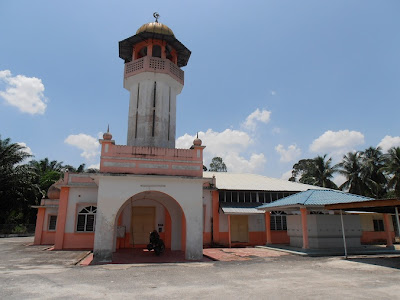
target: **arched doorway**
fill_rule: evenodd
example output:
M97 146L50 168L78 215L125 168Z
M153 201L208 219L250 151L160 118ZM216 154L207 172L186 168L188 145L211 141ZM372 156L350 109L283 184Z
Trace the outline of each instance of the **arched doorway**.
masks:
M145 191L134 195L127 200L120 208L115 217L115 231L114 250L126 248L145 248L148 242L150 231L157 230L164 241L167 249L186 251L186 220L184 212L178 202L172 197L165 193L157 191Z

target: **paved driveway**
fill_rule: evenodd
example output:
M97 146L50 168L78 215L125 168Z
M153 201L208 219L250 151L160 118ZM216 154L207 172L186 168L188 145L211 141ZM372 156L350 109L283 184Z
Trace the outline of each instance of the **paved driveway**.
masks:
M291 255L267 256L251 260L164 264L149 264L131 265L125 264L103 265L81 267L73 264L84 252L54 251L44 251L42 247L25 246L29 239L0 239L0 299L117 299L121 298L142 299L246 299L254 298L273 299L400 299L400 257L356 257L349 261L338 257L326 258L314 258Z

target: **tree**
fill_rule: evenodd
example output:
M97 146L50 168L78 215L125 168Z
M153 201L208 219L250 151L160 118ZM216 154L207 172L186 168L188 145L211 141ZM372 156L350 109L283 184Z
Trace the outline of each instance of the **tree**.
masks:
M400 198L400 147L394 147L389 149L387 154L384 154L382 159L384 163L384 166L380 169L385 173L386 173L389 179L387 184L389 189L393 189L394 193L397 198Z
M25 151L26 148L16 143L11 143L10 137L2 140L0 135L0 201L1 205L0 216L0 224L15 223L24 223L34 218L34 214L28 205L38 204L38 199L40 199L40 193L39 186L35 183L37 180L37 176L30 166L22 163L28 158L32 156Z
M332 181L333 175L337 171L337 167L332 165L332 158L326 159L327 155L326 154L323 156L318 156L312 159L305 159L301 160L293 166L292 176L288 181L296 181L299 177L298 181L302 183L307 184L314 185L327 188L337 189L336 184Z
M376 198L382 198L387 193L386 188L387 179L383 173L382 168L384 165L383 155L380 147L375 148L373 147L368 147L365 151L361 152L362 161L361 174L361 179L367 188L366 191L365 196Z
M349 193L361 195L366 195L368 187L362 177L363 164L363 160L362 153L358 151L354 152L350 152L346 154L343 158L342 162L338 164L339 169L339 173L345 176L347 180L338 188L342 189L348 189Z
M227 172L227 168L221 157L214 157L211 162L209 171L218 172Z
M33 170L34 170L38 177L38 182L42 195L45 196L50 186L60 179L62 175L62 171L63 167L62 163L55 160L51 161L47 158L45 158L38 161L34 160L30 161L29 164Z

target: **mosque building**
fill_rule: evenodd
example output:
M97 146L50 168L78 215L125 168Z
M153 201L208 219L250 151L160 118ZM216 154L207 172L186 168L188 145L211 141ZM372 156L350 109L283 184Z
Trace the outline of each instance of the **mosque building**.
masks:
M203 152L206 148L198 137L189 149L176 149L175 145L177 97L184 86L184 72L181 68L188 64L191 51L177 39L171 29L158 21L156 16L156 21L141 26L133 36L119 42L119 56L125 61L123 85L130 93L127 140L126 145L116 145L108 129L101 141L100 173L68 173L50 188L38 209L34 244L51 244L56 249L92 249L95 261L112 261L112 254L122 248L144 248L149 240L149 233L156 229L170 251L184 251L187 260L200 260L203 255L203 247L210 245L236 246L253 245L262 245L266 243L290 243L291 238L288 233L286 214L282 211L265 212L256 208L297 193L322 188L251 174L240 174L203 171ZM358 238L362 238L361 230Z

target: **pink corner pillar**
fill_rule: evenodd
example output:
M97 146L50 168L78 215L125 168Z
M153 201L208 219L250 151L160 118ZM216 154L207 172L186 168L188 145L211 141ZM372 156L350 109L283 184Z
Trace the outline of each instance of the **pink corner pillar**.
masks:
M303 249L308 249L309 247L308 233L307 218L307 209L305 208L300 208L301 216L302 227L303 243Z
M35 245L39 245L41 244L43 229L44 220L45 216L45 207L39 207L38 210L36 223L35 232L34 243Z
M61 187L59 205L57 220L56 231L55 244L54 249L59 250L63 249L64 236L67 212L69 195L69 187Z

